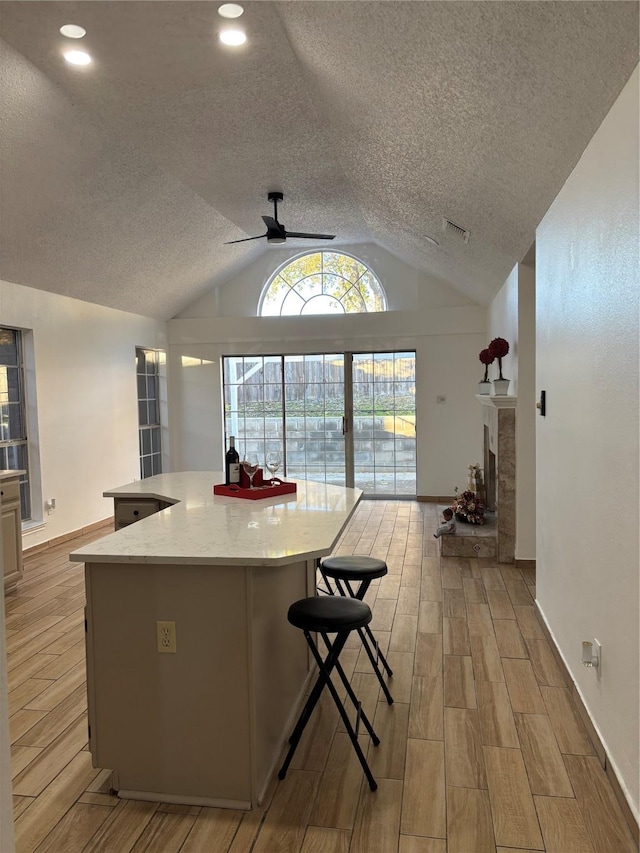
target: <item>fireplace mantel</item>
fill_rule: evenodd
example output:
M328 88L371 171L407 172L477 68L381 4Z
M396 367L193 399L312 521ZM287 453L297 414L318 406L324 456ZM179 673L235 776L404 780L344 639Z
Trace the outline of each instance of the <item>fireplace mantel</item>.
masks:
M514 396L507 396L475 395L476 398L481 404L489 407L501 409L506 408L516 408L518 398Z

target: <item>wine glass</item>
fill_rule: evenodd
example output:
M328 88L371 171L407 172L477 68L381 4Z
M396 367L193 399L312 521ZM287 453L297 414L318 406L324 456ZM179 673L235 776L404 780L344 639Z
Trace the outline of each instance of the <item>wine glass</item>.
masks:
M280 454L276 451L271 451L267 453L265 460L265 465L268 470L271 474L272 480L272 487L276 485L273 479L280 466L281 462Z
M250 484L249 488L251 489L255 488L253 485L253 478L259 467L259 461L257 453L246 453L242 461L242 465L245 472L249 478Z

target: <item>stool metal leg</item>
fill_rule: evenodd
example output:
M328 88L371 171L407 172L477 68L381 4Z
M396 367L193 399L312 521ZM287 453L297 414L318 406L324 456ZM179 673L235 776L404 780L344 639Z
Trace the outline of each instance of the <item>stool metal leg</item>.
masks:
M372 666L381 688L389 705L393 704L393 698L381 674L375 658L367 640L363 629L358 629L358 633L361 639L363 646ZM374 641L374 646L378 651L379 658L386 667L386 661ZM387 670L391 676L392 673L387 666Z
M386 659L383 654L379 649L376 641L369 625L365 625L363 630L365 631L373 646L377 651L377 658L381 661L384 668L389 676L394 675ZM348 590L351 595L361 601L363 601L367 591L372 581L368 580L362 582L358 590L354 593L353 589L348 581L345 582Z
M324 670L329 676L335 667L347 692L375 746L379 745L379 739L361 706L338 659L348 635L339 635L333 645L326 634L321 633L328 651L327 657L323 662L320 674L307 700L292 734L289 739L290 744L298 742L325 685L327 680L323 676ZM316 644L312 645L307 639L319 667L321 659Z
M358 633L386 699L388 704L393 704L393 699L381 673L378 663L379 661L389 676L393 676L393 672L388 663L384 655L380 650L369 625L365 625L363 629L358 629ZM354 590L348 580L344 580L344 586L340 579L336 579L336 586L341 596L349 596L362 601L371 583L369 580L362 581L357 591ZM376 655L373 654L372 647L376 650ZM371 644L367 641L367 637Z
M308 698L289 739L289 743L293 744L298 741L324 688L326 682L323 676L324 670L321 669L320 673ZM348 636L348 632L344 634L337 635L335 642L328 647L328 655L325 663L325 667L330 673L333 668L338 656L341 652Z
M335 669L337 670L342 682L351 701L354 706L358 711L359 716L363 723L375 746L379 745L380 742L370 722L354 692L348 679L337 657L335 660ZM332 649L332 645L327 635L323 633L321 635L328 649Z
M322 634L323 638L329 649L326 660L323 660L309 632L305 630L304 634L310 649L319 667L319 675L315 686L295 727L290 743L290 747L284 762L278 774L279 779L284 779L305 727L325 685L329 690L347 730L350 739L372 791L377 790L377 784L372 774L343 704L330 677L333 667L337 668L340 675L354 704L358 707L359 704L338 661L338 657L345 644L349 632L338 634L334 643L330 643L326 635ZM379 740L375 734L364 712L361 710L361 719L370 733L375 745L379 745Z
M327 576L324 571L322 566L321 559L317 559L317 569L321 575L326 588L318 587L318 592L324 593L328 595L334 595L335 593Z

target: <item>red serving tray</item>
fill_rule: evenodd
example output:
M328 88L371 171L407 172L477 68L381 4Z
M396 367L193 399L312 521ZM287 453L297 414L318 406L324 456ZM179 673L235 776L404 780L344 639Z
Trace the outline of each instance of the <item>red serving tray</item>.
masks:
M264 484L253 489L243 488L237 485L233 485L217 484L213 486L213 494L252 500L265 499L287 494L296 494L297 488L295 483L281 481L276 479L276 486L270 485L271 481L266 481Z

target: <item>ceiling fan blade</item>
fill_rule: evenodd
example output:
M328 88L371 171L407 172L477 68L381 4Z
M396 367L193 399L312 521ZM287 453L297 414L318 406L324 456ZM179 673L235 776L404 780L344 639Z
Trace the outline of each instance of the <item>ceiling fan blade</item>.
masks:
M261 239L267 236L267 234L262 234L264 235L259 235L254 237L244 238L239 240L229 241L225 242L224 245L228 245L236 243L244 242L259 239Z
M274 216L262 215L262 218L267 228L267 233L262 235L227 242L226 245L250 241L266 237L268 242L274 244L284 243L288 237L315 240L333 240L336 235L299 232L288 232L282 224L277 220L277 202L283 199L282 193L277 192L269 193L269 201L272 201L274 205Z
M271 243L284 243L286 240L286 232L283 225L276 220L275 218L267 215L263 215L262 218L266 225L268 230L267 233L267 240Z
M311 239L322 239L329 240L334 239L336 235L320 234L287 231L286 234L287 237L291 237Z

